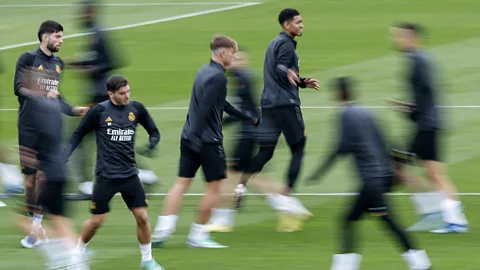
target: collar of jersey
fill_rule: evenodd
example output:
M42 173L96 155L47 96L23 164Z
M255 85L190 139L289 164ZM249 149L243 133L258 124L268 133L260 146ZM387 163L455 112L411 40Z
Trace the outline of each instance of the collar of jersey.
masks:
M292 38L291 36L286 33L282 31L281 33L280 31L280 35L285 37L289 39L287 40L289 40L294 43L295 48L297 44L297 41Z
M37 51L40 56L46 59L51 59L53 56L53 52L51 56L46 55L41 49L42 48L38 47Z
M227 71L226 70L222 65L212 59L211 58L210 63L211 65L217 68L223 72Z

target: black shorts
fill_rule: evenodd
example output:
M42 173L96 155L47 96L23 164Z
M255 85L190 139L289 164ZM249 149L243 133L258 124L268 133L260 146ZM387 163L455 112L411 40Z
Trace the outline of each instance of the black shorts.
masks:
M222 180L226 178L226 158L223 145L219 144L203 144L201 153L197 153L192 151L187 140L182 139L180 143L180 163L178 176L186 178L194 178L200 166L202 167L206 181L209 182Z
M40 188L40 193L37 200L37 205L45 212L52 215L65 216L65 204L63 194L64 189L65 185L65 181L50 181L46 180Z
M386 178L369 179L365 180L361 187L358 195L355 199L353 205L350 210L348 214L348 220L355 221L359 220L363 214L366 212L374 216L383 216L388 215L388 209L386 199L384 194L390 191L393 185L393 177L384 177Z
M421 160L426 160L439 161L438 152L438 132L434 131L418 131L414 137L411 143L409 151L414 154Z
M18 135L19 145L21 147L27 148L33 150L33 151L37 151L39 142L38 143L37 137L34 132L27 132L19 131ZM28 175L32 175L36 174L37 170L38 169L27 167L20 159L20 164L23 175L24 174Z
M110 211L109 203L116 193L120 193L125 203L130 210L134 208L147 207L148 205L147 196L137 174L128 178L120 179L109 179L98 177L95 182L90 207L91 214L104 214Z
M306 135L305 125L300 107L296 106L291 106L289 107L285 107L266 109L262 109L262 119L257 129L256 136L257 140L262 143L276 143L281 133L283 133L289 145L293 145L301 141Z
M239 172L243 171L249 167L253 158L255 145L255 141L251 139L241 139L237 140L236 145L234 152L233 157L229 159L229 167L235 171Z

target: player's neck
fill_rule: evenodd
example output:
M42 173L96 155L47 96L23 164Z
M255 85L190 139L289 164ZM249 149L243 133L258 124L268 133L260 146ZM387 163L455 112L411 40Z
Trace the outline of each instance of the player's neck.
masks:
M289 36L293 39L295 39L295 35L288 32L287 30L283 29L282 32L283 32Z
M216 62L222 66L225 67L223 63L219 57L213 56L212 57L212 61Z
M40 48L42 51L44 53L48 56L52 56L54 54L45 46L47 45L42 44L41 43Z

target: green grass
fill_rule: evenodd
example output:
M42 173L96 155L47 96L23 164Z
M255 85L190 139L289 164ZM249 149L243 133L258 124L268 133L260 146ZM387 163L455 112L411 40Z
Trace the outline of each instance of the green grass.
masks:
M179 136L187 110L164 110L158 108L187 106L193 78L198 68L209 59L208 42L214 34L223 33L230 35L249 50L252 60L252 68L259 74L258 87L260 92L263 57L268 42L280 31L276 18L281 8L293 6L299 9L305 21L305 35L299 39L298 51L301 61L301 74L320 78L323 88L318 92L307 90L300 93L304 106L333 106L327 83L333 76L354 75L358 82L359 101L366 105L385 105L383 97L408 97L401 83L402 57L392 50L387 31L393 21L414 20L429 26L427 45L438 61L442 74L442 102L448 105L476 105L479 98L477 87L479 61L477 49L480 45L478 16L479 2L463 0L397 0L339 1L333 0L267 1L260 5L112 32L116 51L128 60L128 65L118 72L128 77L131 83L133 97L148 106L162 134L158 157L151 160L139 157L139 161L153 168L163 183L152 191L165 193L174 181L179 154ZM275 232L276 215L257 197L249 197L247 211L237 216L238 226L233 234L215 236L231 248L225 250L193 250L185 248L184 241L199 197L187 197L182 211L177 234L167 248L153 251L155 256L167 269L313 269L328 269L332 256L338 245L338 220L349 197L333 197L318 196L301 198L317 217L300 233L280 234ZM476 108L449 108L444 110L450 126L445 135L444 157L449 164L449 172L460 192L480 192L475 178L477 165L480 160L480 150L475 144L480 125ZM139 254L133 219L117 197L113 203L113 212L90 246L96 253L92 269L138 268ZM473 231L467 235L443 235L415 234L415 238L421 247L427 249L437 269L475 269L479 220L473 215L478 204L476 197L462 197ZM65 25L65 35L82 32L72 19L76 11L72 7L46 8L0 8L1 36L0 47L35 40L38 23L47 18L56 19ZM406 269L393 242L378 224L368 221L359 226L360 251L365 255L361 269ZM335 109L310 108L303 110L309 136L302 176L314 169L327 152L335 131ZM233 4L181 5L138 7L105 7L103 24L112 27L229 6ZM0 218L0 269L33 268L39 264L37 252L19 249L20 234L15 231L10 221L10 213L7 207ZM347 160L339 162L318 187L299 184L298 192L352 192L357 182ZM1 95L0 108L18 108L12 88L14 64L21 53L37 46L29 46L0 52L1 61L7 70L1 77ZM386 109L377 109L376 113L391 141L403 142L407 137L410 125L401 115ZM81 104L85 85L75 72L66 70L62 79L61 93L73 104ZM13 146L17 143L16 122L17 112L1 110L0 138L4 146ZM290 158L289 151L282 139L267 170L282 182ZM405 226L414 221L415 216L407 197L392 197ZM59 55L64 58L78 53L85 39L80 37L65 40ZM73 208L77 228L88 215L87 203L77 203ZM150 198L150 218L153 226L162 205L161 197ZM79 120L66 118L66 135L70 134ZM0 1L0 5L39 3L35 0ZM202 178L200 173L190 192L202 192ZM144 143L148 136L141 130L137 143ZM106 3L127 3L136 1L114 0ZM226 129L227 142L234 130ZM9 160L15 162L19 159L13 153Z

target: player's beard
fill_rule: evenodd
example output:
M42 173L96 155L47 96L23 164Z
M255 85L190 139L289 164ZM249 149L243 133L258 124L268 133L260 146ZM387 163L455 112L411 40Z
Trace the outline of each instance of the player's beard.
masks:
M59 48L55 47L52 43L48 43L46 47L48 47L46 48L52 52L52 53L54 52L58 52L59 50Z

